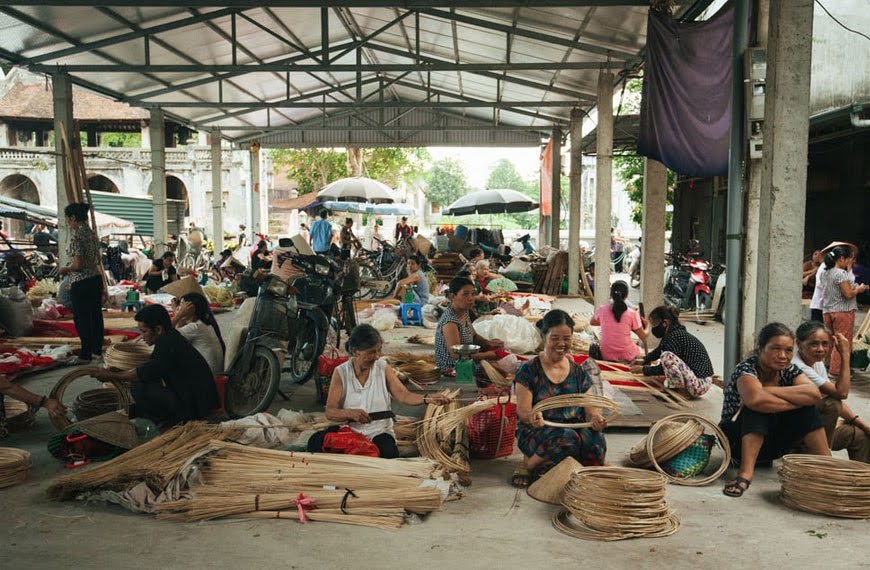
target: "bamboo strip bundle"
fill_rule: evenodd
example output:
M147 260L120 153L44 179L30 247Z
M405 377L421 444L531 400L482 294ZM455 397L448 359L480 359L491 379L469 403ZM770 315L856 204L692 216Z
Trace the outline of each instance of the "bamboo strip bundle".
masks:
M659 474L636 469L617 467L593 467L582 469L574 473L565 488L562 503L565 509L554 516L553 523L558 530L571 536L592 540L611 541L635 538L664 537L676 532L680 525L678 517L671 509L666 499L666 479Z
M409 420L398 420L394 423L393 427L397 443L398 446L416 444L416 428L414 422Z
M847 518L862 519L870 518L870 464L838 458L821 456L792 454L784 456L779 474L782 485L781 496L783 503L791 508L824 515Z
M690 419L684 422L664 419L656 422L659 437L654 437L652 456L647 453L648 441L652 438L649 434L630 449L630 460L636 467L652 467L653 458L659 462L663 462L674 457L694 443L704 433L704 429L700 422Z
M306 518L315 522L331 522L361 526L372 527L387 530L394 530L400 528L404 522L404 515L386 517L382 516L374 517L359 515L347 515L331 510L322 512L320 509L306 512ZM232 518L255 519L270 519L299 520L298 510L289 510L287 511L268 511L252 512L233 516Z
M26 480L30 470L31 464L31 454L27 451L15 448L0 447L0 488L12 486Z
M669 416L655 423L648 434L646 444L646 452L651 461L651 465L671 482L686 486L703 486L716 480L729 466L731 458L731 449L728 439L716 423L696 414L684 413ZM659 430L664 428L667 422L676 422L678 421L694 422L702 426L702 435L704 430L703 425L707 426L713 433L717 444L723 449L724 457L718 469L706 477L698 479L691 479L672 475L664 471L659 464L655 449L656 435ZM692 440L689 445L695 442Z
M148 361L153 351L153 347L141 342L124 342L114 344L107 349L105 356L105 363L109 369L128 370L133 368L137 368Z
M439 381L441 377L441 370L432 363L422 360L416 360L393 365L397 372L406 377L413 380L419 384L431 384Z
M404 363L421 361L434 364L435 360L434 353L423 353L401 352L398 352L385 355L392 366L395 363L400 364Z
M570 352L573 354L588 354L591 343L587 340L575 335L572 336Z
M470 468L467 457L467 434L464 428L467 417L454 399L458 394L460 390L452 392L445 391L441 393L452 399L447 405L428 404L423 419L418 422L417 435L417 445L422 456L433 460L442 465L449 471L468 475Z
M648 390L652 395L661 400L670 407L677 409L694 407L690 400L683 396L677 391L666 387L653 377L649 377L639 374L633 374L629 372L620 370L602 370L601 374L601 378L610 382L626 381L639 383Z
M606 418L608 422L612 421L619 417L620 413L618 405L610 399L600 396L585 394L565 394L544 399L533 406L532 411L532 415L549 410L567 407L587 407L602 408L611 412ZM576 429L581 428L591 427L591 422L564 423L554 422L545 419L544 424L549 427L568 428Z
M509 388L512 384L512 380L505 377L497 367L485 360L480 361L482 368L491 382L498 388Z
M79 338L75 337L60 337L26 337L6 338L2 339L2 346L33 348L42 348L47 345L52 346L60 346L67 345L73 348L80 348L81 342ZM127 340L124 335L109 335L104 338L104 345L109 345Z
M428 335L417 334L410 336L406 339L408 343L412 344L429 345L434 345L435 340L434 335Z
M154 490L160 491L192 457L208 449L215 439L232 439L238 437L244 430L236 429L225 429L200 423L189 423L174 428L142 444L114 459L88 470L69 474L54 481L47 491L49 497L55 500L68 500L88 491L103 490L123 490L144 481Z
M84 366L76 369L63 376L53 388L48 397L63 402L63 398L66 391L73 382L82 378L87 377L93 378L94 373L102 371L101 368L93 366ZM118 394L119 400L119 404L117 409L121 409L126 413L132 403L132 399L127 385L121 381L112 380L108 381L113 385ZM66 415L50 418L52 423L58 431L62 431L71 425L74 422ZM70 405L69 408L74 411L74 406ZM84 418L76 418L80 420Z

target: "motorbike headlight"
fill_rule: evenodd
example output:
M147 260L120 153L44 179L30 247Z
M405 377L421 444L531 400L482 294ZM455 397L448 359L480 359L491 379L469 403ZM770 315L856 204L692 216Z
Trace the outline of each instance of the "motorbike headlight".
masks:
M284 281L277 277L273 276L269 279L266 287L267 291L272 294L278 296L286 296L288 292L288 284Z
M320 264L316 264L315 267L315 272L320 275L324 276L329 274L330 270L330 269L329 265Z

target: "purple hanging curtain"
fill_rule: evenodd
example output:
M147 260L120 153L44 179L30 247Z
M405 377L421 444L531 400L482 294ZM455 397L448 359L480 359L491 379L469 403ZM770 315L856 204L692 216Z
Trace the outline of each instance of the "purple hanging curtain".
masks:
M734 14L733 2L728 2L709 20L701 22L679 22L661 12L650 10L648 18L647 46L645 56L638 148L638 154L660 161L670 169L682 175L705 177L727 174L728 168L733 29Z

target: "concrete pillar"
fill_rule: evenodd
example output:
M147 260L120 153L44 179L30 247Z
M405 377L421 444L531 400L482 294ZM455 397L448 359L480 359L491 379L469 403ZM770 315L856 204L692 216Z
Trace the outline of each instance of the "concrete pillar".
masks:
M570 139L571 143L570 152L570 192L568 213L569 219L568 250L568 294L577 295L579 291L580 272L582 271L580 246L581 196L582 161L581 145L582 135L582 122L583 116L579 109L572 109L570 117Z
M759 213L761 195L762 159L749 159L747 169L748 182L746 186L745 205L743 266L741 296L741 323L739 333L739 346L740 354L747 354L752 351L755 345L755 335L759 328L756 323L756 286L758 270ZM770 0L757 0L757 14L756 47L767 47ZM725 320L733 317L725 314ZM738 276L734 275L732 279L736 280Z
M55 149L57 153L55 162L57 207L59 224L58 225L58 253L61 265L65 265L70 261L67 254L70 235L68 226L64 223L63 211L69 202L66 189L66 179L64 173L64 151L61 134L64 130L69 135L74 133L72 87L70 75L62 72L52 74L53 106L54 117Z
M149 131L151 147L151 168L152 174L151 187L154 215L154 242L156 255L160 255L165 251L168 231L167 226L167 208L165 166L165 147L164 112L160 109L151 109Z
M561 191L561 148L562 131L558 128L554 128L551 135L552 145L552 157L551 194L550 245L556 249L560 249Z
M150 129L146 121L142 121L141 127L140 132L141 130L141 148L150 148Z
M214 252L217 254L224 249L223 242L222 199L222 159L221 136L220 129L214 129L211 133L211 179L212 201L212 219L211 234L214 246Z
M664 165L655 160L645 158L644 175L641 260L641 300L644 304L647 314L663 302L665 237L665 224L667 189L667 171Z
M801 320L801 266L803 255L806 193L810 81L812 48L813 0L770 0L770 17L765 110L763 160L759 220L758 265L766 269L757 273L756 325L760 326L777 320L794 328Z
M609 298L610 276L610 231L612 220L612 163L614 122L613 111L613 89L614 77L612 73L603 70L599 75L598 84L597 103L598 119L596 141L596 165L595 252L595 306L607 304Z
M255 142L250 144L251 178L251 224L249 225L252 235L252 243L255 241L253 235L262 232L261 225L261 192L260 183L261 179L260 156L260 147L259 143Z

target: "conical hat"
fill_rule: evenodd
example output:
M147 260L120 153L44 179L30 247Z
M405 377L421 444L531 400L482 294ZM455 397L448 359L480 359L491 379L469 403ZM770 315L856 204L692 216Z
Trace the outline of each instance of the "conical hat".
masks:
M197 293L207 298L203 289L202 288L193 276L187 276L168 284L160 289L160 292L169 294L179 298L189 293Z
M846 246L850 248L853 252L857 254L858 248L856 245L848 242L833 241L822 249L820 251L824 253L838 246Z
M88 435L96 439L124 449L131 449L139 444L135 426L129 422L128 416L122 412L114 411L81 421L71 425L65 431L69 432L75 430Z
M703 425L694 420L684 422L665 420L659 420L663 425L656 431L653 452L657 462L665 461L677 455L692 444L704 431ZM645 437L631 448L630 455L630 461L635 465L641 467L651 466L652 462L647 453L647 446L648 436Z
M537 500L548 503L557 505L561 504L562 495L565 487L575 472L582 469L582 465L573 458L568 457L555 466L528 487L527 491L528 495Z

